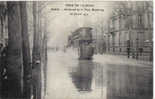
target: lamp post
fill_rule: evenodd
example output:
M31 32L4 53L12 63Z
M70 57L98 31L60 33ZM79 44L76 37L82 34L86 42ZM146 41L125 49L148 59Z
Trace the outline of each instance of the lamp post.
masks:
M138 61L139 55L139 39L137 37L136 42L136 46L137 44L136 49L136 58Z
M107 35L108 41L107 46L108 44L107 48L108 46L108 53L110 50L110 43L109 38L110 40L110 34Z

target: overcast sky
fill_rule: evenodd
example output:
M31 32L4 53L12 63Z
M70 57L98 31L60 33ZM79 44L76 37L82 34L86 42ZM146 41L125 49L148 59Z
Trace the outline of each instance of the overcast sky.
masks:
M67 44L67 38L69 34L77 29L77 28L85 26L90 26L92 27L98 24L99 22L107 20L107 19L112 11L113 3L111 2L65 2L49 2L45 9L48 13L46 13L46 17L47 16L49 21L48 24L49 39L48 46L62 46ZM72 11L62 11L62 9L67 8L66 7L65 5L66 3L69 4L88 4L93 5L95 6L92 8L98 9L104 9L104 11L98 11L94 12L94 11L89 12L85 12L89 14L87 16L81 15L74 15L76 16L70 15L70 12ZM61 9L60 11L54 11L50 9L52 8L57 8ZM84 8L88 8L86 7L81 7ZM67 7L69 8L71 8L72 7ZM91 8L93 7L88 7ZM79 6L78 8L80 8ZM82 12L81 10L80 12ZM103 24L105 24L104 22Z

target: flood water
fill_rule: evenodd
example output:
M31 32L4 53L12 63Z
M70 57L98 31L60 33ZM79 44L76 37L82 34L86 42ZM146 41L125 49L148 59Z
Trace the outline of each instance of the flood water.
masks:
M53 62L53 64L51 60L48 66L48 81L47 90L48 94L47 95L47 99L152 99L153 90L152 79L153 81L152 74L152 66L133 66L122 64L117 64L113 63L109 64L103 64L94 62L90 60L80 60L73 58L67 59L67 54L66 56L62 54L58 56L57 54L58 58L54 58L55 56L52 57L53 53L49 58L54 61Z

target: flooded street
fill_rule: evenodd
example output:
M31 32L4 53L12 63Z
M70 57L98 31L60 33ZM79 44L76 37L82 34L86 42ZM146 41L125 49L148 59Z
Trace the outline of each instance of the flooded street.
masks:
M133 66L133 63L131 67L129 64L119 64L112 61L109 63L105 62L105 65L104 62L104 58L102 63L99 63L92 60L78 60L76 56L74 54L67 52L66 53L59 51L61 52L52 52L52 51L48 53L48 59L47 80L47 94L46 99L152 99L152 66L143 65L137 65ZM107 60L107 56L106 58L105 60Z

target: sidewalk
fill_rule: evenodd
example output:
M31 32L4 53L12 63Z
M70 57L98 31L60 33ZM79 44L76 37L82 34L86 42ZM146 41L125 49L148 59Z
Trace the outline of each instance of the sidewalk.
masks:
M142 54L141 56L139 52L138 60L145 61L149 61L150 57L150 53L142 53ZM125 52L122 53L118 52L112 53L114 52L107 52L103 54L105 54L115 55L122 56L120 55L127 57L127 53ZM132 58L133 57L133 53L130 53L130 56L131 58L136 60L135 58ZM136 56L135 55L135 57L136 57Z
M143 58L136 60L138 59L132 58L130 55L130 58L127 58L127 56L121 55L116 55L116 57L119 57L127 61L130 61L135 63L139 63L145 65L143 64L148 65L152 65L153 67L153 62L144 60L141 59Z
M127 58L127 56L125 55L121 55L115 54L115 55L107 53L103 53L105 54L96 54L93 56L93 60L94 62L98 62L104 64L120 64L124 65L123 64L135 66L153 66L153 62L141 60L137 60L132 58ZM65 56L73 60L77 60L78 58L78 54L75 50L69 49L68 49L65 54Z
M93 59L94 57L94 62L97 62L105 64L105 63L110 64L123 64L135 66L153 66L153 62L146 61L133 59L131 58L127 58L127 56L122 55L118 55L104 54L100 55L102 54L98 54L94 55Z

